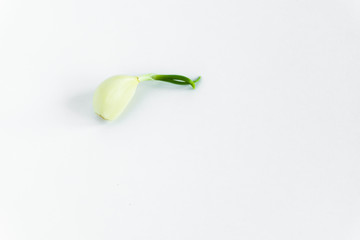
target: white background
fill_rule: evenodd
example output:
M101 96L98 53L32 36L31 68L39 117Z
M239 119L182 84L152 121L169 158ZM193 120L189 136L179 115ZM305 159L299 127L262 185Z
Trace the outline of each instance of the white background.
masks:
M214 239L285 240L294 239L359 240L360 235L360 2L356 0L207 0L156 0L152 1L138 0L65 0L59 1L37 0L0 0L0 144L0 240L153 240ZM183 74L193 78L203 76L196 89L159 82L145 82L140 84L133 100L120 118L110 123L100 119L92 111L92 95L96 87L107 77L117 74L141 75L146 73Z

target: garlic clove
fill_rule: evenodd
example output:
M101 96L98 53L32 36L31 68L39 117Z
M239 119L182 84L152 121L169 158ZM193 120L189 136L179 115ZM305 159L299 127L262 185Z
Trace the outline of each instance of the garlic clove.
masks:
M137 76L130 76L121 75L117 76L114 76L107 79L100 84L96 90L93 99L93 105L95 113L101 117L106 120L113 120L117 118L124 110L132 98L136 90L139 80Z

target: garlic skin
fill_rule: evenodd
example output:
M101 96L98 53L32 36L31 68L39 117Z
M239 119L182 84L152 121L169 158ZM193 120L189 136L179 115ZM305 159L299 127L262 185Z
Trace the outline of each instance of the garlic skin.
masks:
M109 78L104 81L99 85L94 94L93 101L93 106L95 113L101 117L106 120L113 120L117 118L121 114L128 104L132 98L136 90L137 86L139 82L139 78L135 76L118 75Z

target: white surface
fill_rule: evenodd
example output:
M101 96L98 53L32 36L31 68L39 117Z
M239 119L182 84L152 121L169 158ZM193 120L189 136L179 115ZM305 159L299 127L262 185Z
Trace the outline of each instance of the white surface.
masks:
M1 155L0 166L0 240L117 240L222 239L279 240L360 239L360 5L358 0L253 1L225 0L160 1L78 0L53 1L39 0L0 0L0 13ZM191 77L204 76L197 89L161 83L142 82L127 110L118 121L106 124L93 113L91 104L93 91L101 81L114 74L143 74L148 72L183 74Z

